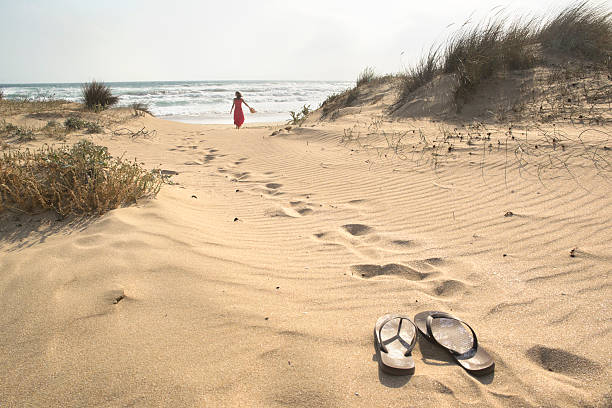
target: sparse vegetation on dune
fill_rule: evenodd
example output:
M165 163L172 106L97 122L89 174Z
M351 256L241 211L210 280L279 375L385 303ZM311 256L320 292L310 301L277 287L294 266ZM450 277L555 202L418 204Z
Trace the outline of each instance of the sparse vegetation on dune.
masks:
M340 108L353 106L360 96L360 89L365 86L374 86L394 80L399 76L393 74L381 75L376 75L373 69L374 68L366 67L359 75L356 81L356 86L345 90L341 92L330 95L319 106L322 110L323 117L328 116L331 112Z
M87 129L87 133L101 133L103 129L101 125L95 122L90 121L86 121L80 118L75 116L71 116L65 120L64 125L69 131L79 130L83 129Z
M111 157L106 147L98 146L88 141L82 141L70 146L58 147L44 146L36 150L14 150L3 153L0 159L0 210L10 210L29 213L45 210L52 210L63 216L71 214L100 214L123 205L130 204L141 198L155 196L159 191L164 180L163 176L157 171L145 170L140 163Z
M413 67L408 69L405 73L399 76L400 80L401 80L397 105L406 101L411 93L422 86L433 80L440 70L440 57L438 49L431 48L428 54L421 59L418 64Z
M24 98L16 99L0 98L0 116L7 116L23 114L30 114L34 113L39 114L58 112L64 111L71 102L64 100L41 99L37 100Z
M366 84L370 82L374 79L375 76L374 69L370 67L366 67L359 75L356 82L356 86L358 87L362 85Z
M82 95L85 106L89 109L97 111L105 109L118 103L119 99L117 96L112 95L111 88L102 82L93 81L82 85Z
M302 111L290 111L289 113L291 117L291 118L287 123L287 124L301 126L307 118L311 112L310 105L304 105L301 110Z
M477 24L465 24L440 46L432 46L427 54L420 59L417 64L394 76L376 77L372 69L367 67L359 76L355 87L339 94L332 95L321 105L323 118L332 112L359 102L360 88L381 79L397 78L397 100L391 107L391 112L395 111L409 100L413 92L442 75L452 76L456 84L453 95L454 102L458 110L469 101L483 82L507 71L527 69L547 64L546 55L564 55L574 58L580 64L589 64L591 69L612 71L612 13L602 6L598 6L588 1L582 1L569 6L555 14L538 18L510 18L502 14Z

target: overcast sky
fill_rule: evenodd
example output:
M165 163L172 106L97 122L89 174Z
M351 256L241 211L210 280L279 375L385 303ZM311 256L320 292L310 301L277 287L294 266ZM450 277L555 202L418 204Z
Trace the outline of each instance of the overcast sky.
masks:
M469 18L478 19L497 11L499 6L505 7L507 13L538 14L572 3L566 0L499 0L315 0L303 1L281 0L98 0L0 0L0 83L79 82L95 79L107 81L257 79L353 80L364 67L371 66L379 73L395 73L409 65L432 43L443 39ZM594 2L610 8L611 1Z

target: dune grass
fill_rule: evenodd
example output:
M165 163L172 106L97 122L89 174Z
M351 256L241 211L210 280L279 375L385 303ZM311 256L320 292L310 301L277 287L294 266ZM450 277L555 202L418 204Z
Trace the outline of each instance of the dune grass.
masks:
M612 52L612 12L601 5L592 5L586 0L566 8L544 23L537 32L537 37L539 41L546 49L565 52L577 57L581 57L594 62L611 66Z
M89 109L97 111L105 109L118 103L119 99L117 96L113 96L112 93L111 88L102 82L98 82L94 80L93 82L82 84L82 95L85 106Z
M503 17L459 32L448 41L443 55L442 72L454 75L458 81L458 86L455 92L455 102L464 102L468 99L481 82L502 71L532 68L537 60L533 49L535 20L507 22Z
M0 158L0 211L9 210L30 213L47 210L52 210L62 216L73 214L101 214L109 210L132 203L141 198L155 196L159 191L165 178L158 172L145 170L138 162L112 157L106 148L84 140L71 146L54 147L44 146L36 150L15 150L4 152Z
M406 101L412 92L431 81L440 71L440 57L439 50L432 47L426 56L425 56L413 67L407 69L405 73L399 75L400 80L399 85L399 96L395 106L397 106Z
M366 67L359 75L356 81L356 87L366 84L370 82L375 78L375 74L374 69L370 67Z
M602 6L597 6L586 0L569 6L550 17L511 19L502 15L474 25L465 24L448 38L440 48L431 47L429 52L415 65L399 75L401 79L399 86L397 107L407 100L412 92L429 82L439 74L454 75L458 84L454 95L455 101L459 107L470 98L481 83L499 73L507 71L531 68L541 63L538 57L538 50L556 53L563 52L595 64L600 67L612 68L612 14Z

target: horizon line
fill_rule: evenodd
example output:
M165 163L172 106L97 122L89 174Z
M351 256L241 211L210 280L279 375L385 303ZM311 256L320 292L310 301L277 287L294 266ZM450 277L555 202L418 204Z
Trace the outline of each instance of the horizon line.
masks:
M330 79L319 79L315 80L307 79L233 79L209 79L205 80L199 79L201 80L147 80L125 81L97 81L107 84L143 83L154 82L163 83L161 82L170 83L193 82L262 82L266 81L275 82L354 82L354 80ZM0 87L4 86L37 85L80 85L93 81L91 80L87 81L77 82L16 82L0 83Z

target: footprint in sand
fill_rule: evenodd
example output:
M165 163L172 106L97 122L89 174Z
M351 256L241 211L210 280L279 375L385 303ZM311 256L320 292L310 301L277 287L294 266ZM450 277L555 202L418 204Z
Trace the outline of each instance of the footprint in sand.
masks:
M393 276L414 281L420 281L428 278L433 274L431 273L422 272L405 265L394 263L383 265L367 264L351 265L352 276L367 279L379 276Z
M455 297L464 295L468 293L468 288L466 284L460 281L452 279L448 279L440 282L434 282L433 286L430 290L430 294L438 297L445 298Z
M363 224L345 224L336 231L322 232L313 234L314 238L325 243L327 245L340 245L364 259L371 260L377 260L381 258L384 251L378 244L381 242L381 237L373 233L373 228Z
M239 172L233 173L234 178L230 181L237 182L247 182L249 178L250 174L251 173L244 171L246 172Z
M350 266L351 276L360 279L374 279L380 277L388 277L418 282L422 291L433 297L445 299L463 296L469 293L470 285L457 279L450 279L446 269L448 269L449 262L442 258L434 257L432 258L412 260L401 263L377 264L354 264ZM326 234L324 233L314 235L320 239L326 239Z
M362 236L370 233L373 229L370 227L366 225L362 224L347 224L342 226L343 229L351 235L354 236Z
M545 347L541 345L537 345L526 351L526 356L533 362L542 368L552 372L560 373L564 375L587 380L603 372L603 368L598 364L591 360L561 349Z
M296 209L289 207L282 207L278 209L271 209L266 211L266 215L270 217L283 217L298 218L307 215L312 214L313 210L307 207L300 208Z

